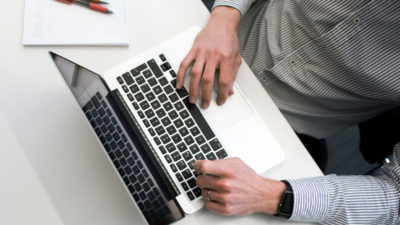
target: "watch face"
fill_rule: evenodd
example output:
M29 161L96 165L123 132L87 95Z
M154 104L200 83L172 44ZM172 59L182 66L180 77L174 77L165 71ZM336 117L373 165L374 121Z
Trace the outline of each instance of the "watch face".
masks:
M283 194L279 205L278 212L278 216L286 218L290 218L292 214L293 210L293 204L294 200L293 192L291 186L287 181L283 181L286 185L287 187Z

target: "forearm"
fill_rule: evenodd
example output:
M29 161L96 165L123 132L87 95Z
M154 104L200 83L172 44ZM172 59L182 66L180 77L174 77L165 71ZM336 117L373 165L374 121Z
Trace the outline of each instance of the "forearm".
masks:
M325 224L399 224L399 207L400 197L399 193L400 171L398 154L400 151L400 146L397 146L397 152L392 163L386 167L381 175L377 177L367 176L341 176L331 175L323 177L310 178L294 180L289 180L292 186L294 193L294 207L292 216L289 220L298 221L317 222Z

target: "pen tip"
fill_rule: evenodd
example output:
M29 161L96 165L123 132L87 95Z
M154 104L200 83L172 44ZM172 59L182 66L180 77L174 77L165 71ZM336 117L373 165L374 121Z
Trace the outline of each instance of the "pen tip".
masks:
M108 9L106 13L109 14L113 14L113 12L109 10Z

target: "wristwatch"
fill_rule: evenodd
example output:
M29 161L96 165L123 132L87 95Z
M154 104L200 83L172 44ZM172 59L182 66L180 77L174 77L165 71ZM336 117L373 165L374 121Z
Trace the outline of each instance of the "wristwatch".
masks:
M274 215L280 217L287 219L291 217L293 210L294 200L293 191L291 186L289 182L285 180L281 180L286 184L286 188L281 197L278 208L278 213Z

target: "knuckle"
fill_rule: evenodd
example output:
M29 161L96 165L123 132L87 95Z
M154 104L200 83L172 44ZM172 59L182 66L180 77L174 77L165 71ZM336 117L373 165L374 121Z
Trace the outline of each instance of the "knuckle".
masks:
M193 68L191 72L192 75L196 76L200 76L202 72L202 70L195 68Z
M230 182L227 180L222 180L219 185L221 188L222 189L228 192L230 191L232 187Z

